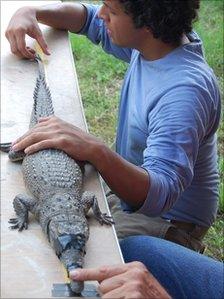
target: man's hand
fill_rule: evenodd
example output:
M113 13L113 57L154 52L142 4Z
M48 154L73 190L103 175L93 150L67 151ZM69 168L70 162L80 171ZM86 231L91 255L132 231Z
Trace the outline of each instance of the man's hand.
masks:
M99 291L103 298L120 298L129 299L133 298L137 299L144 298L151 298L166 299L171 298L165 290L153 276L146 268L142 263L138 262L134 262L130 263L114 266L107 266L99 268L87 269L81 269L75 270L70 272L70 278L75 281L83 281L94 280L100 283L99 287Z
M66 122L54 116L40 119L38 124L31 129L21 137L16 140L13 144L13 150L17 151L21 150L25 150L25 154L30 154L44 149L51 148L59 149L65 152L75 160L83 161L87 161L91 162L94 157L94 150L96 145L101 144L100 140L69 123Z
M20 57L25 57L29 59L33 59L35 55L35 51L29 47L26 46L25 37L27 35L37 40L37 41L45 54L50 55L48 48L41 31L38 24L36 16L36 7L23 7L16 11L12 17L10 21L7 29L5 35L8 40L9 41L12 53Z

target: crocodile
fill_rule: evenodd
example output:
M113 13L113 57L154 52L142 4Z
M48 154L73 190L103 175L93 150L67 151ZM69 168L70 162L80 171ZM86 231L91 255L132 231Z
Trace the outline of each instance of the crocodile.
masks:
M17 152L12 150L10 142L7 144L1 144L1 150L8 152L9 160L14 161L22 160L22 171L25 184L32 196L21 194L17 195L13 201L14 209L17 217L9 220L11 229L17 229L21 231L28 228L28 212L31 212L39 222L51 245L54 249L56 254L65 267L69 277L69 272L77 268L82 268L84 260L86 243L89 237L89 227L86 215L91 207L95 218L102 224L110 225L114 223L112 217L104 213L100 210L96 196L91 192L83 191L83 172L78 162L73 159L63 151L56 149L45 149L29 155L27 155L22 151ZM40 117L46 117L54 115L51 93L47 82L43 63L40 57L36 55L35 60L38 64L38 74L33 96L34 102L29 127L31 128L37 124ZM79 282L71 281L70 286L73 292L80 294L84 287L84 282Z

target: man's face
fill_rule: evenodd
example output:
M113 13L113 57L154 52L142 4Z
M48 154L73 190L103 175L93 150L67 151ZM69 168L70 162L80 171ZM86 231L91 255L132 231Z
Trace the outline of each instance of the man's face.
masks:
M98 14L99 18L103 19L107 28L110 37L113 43L119 46L124 47L134 48L138 48L138 44L142 42L143 34L145 34L145 28L136 29L134 25L133 21L131 17L125 13L121 3L117 0L105 0Z

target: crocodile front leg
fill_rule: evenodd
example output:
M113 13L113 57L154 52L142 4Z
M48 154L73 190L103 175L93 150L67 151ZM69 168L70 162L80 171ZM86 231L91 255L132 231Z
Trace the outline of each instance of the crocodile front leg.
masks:
M33 213L34 213L37 202L34 198L27 196L28 195L18 194L14 199L13 204L15 212L16 212L17 218L11 218L9 221L10 224L13 224L9 227L12 229L18 229L18 231L21 231L28 228L28 213L29 211Z
M96 196L91 192L86 191L86 192L83 193L82 198L82 202L84 209L84 211L85 215L86 215L91 207L92 207L93 212L95 217L101 225L105 224L109 225L114 224L113 218L105 213L102 213L99 207L99 205Z

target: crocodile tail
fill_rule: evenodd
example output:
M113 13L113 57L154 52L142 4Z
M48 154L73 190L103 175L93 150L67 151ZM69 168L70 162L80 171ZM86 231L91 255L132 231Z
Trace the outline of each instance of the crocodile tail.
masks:
M42 61L40 57L36 55L35 61L39 62L38 63L38 75L36 81L36 83L33 96L34 101L32 113L31 115L30 128L37 124L40 117L47 117L53 115L54 115L54 111L52 101L51 93L46 81L46 76L44 66Z

